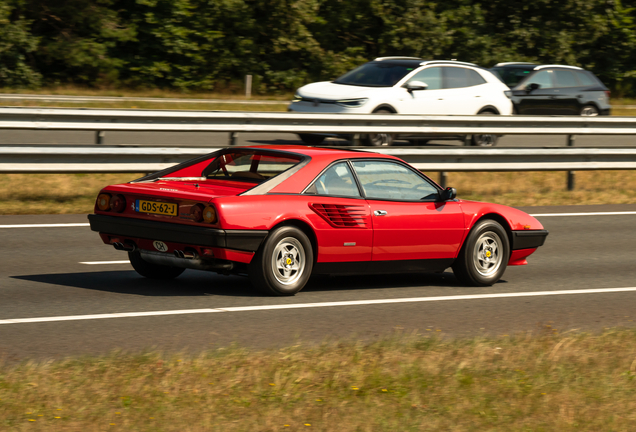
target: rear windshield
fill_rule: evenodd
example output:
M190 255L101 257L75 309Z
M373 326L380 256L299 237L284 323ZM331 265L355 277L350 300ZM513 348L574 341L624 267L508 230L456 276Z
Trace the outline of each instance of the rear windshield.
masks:
M349 85L375 87L392 87L404 77L415 69L415 67L403 64L399 64L384 61L380 62L373 62L367 63L345 74L334 81L332 83Z
M282 155L252 151L237 151L223 154L214 159L204 171L203 176L209 179L227 179L259 183L277 175L299 163L302 157L287 154Z
M510 88L514 87L531 74L536 65L531 65L524 67L495 67L490 70L504 83Z

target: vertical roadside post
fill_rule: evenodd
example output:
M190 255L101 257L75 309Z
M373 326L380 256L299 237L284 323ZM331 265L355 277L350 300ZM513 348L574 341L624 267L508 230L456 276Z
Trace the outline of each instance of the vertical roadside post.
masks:
M441 170L439 178L439 182L440 186L444 189L446 189L447 185L447 172Z
M251 98L252 86L252 75L246 75L246 86L245 84L246 99L250 99Z
M569 191L573 191L575 187L575 172L573 171L568 171L567 174L567 190ZM575 139L574 135L568 135L567 138L567 146L570 147L574 146Z
M229 140L228 144L231 146L235 146L236 144L236 139L238 136L238 132L230 132L229 135Z
M105 131L96 131L95 138L95 144L102 144L105 142L103 142L105 138Z

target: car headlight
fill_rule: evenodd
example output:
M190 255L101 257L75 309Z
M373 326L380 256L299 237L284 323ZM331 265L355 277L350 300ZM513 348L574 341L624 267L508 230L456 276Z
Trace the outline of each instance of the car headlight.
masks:
M299 94L295 94L292 100L292 102L299 102L303 99L302 98Z
M510 91L504 91L505 96L509 98L510 100L512 96L512 92Z
M336 101L336 104L344 107L353 108L359 107L364 105L368 100L368 98L359 98L357 99L348 99L340 100Z

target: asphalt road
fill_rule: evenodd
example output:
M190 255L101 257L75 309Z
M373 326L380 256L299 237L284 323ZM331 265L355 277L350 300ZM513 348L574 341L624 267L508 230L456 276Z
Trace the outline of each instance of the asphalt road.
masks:
M444 335L453 337L520 332L540 332L548 325L560 330L596 331L607 327L636 325L636 291L570 294L499 298L488 294L543 292L636 287L636 267L634 263L636 244L636 205L524 208L531 214L583 212L635 212L627 215L546 216L538 217L550 233L545 246L529 259L529 266L509 267L501 282L489 288L468 288L459 285L451 272L434 275L401 275L315 278L294 298L265 297L253 292L246 278L188 270L174 281L162 282L147 280L137 275L128 264L85 264L81 263L126 260L126 254L102 244L97 235L84 226L14 228L20 224L51 224L86 223L85 215L25 216L0 216L0 358L11 363L28 359L60 358L70 355L105 353L115 349L137 351L149 348L196 351L233 343L254 348L277 347L295 342L315 343L343 338L373 338L397 331ZM160 315L97 319L93 316L71 321L49 321L50 317L149 312ZM166 315L164 311L205 309L217 312L224 308L236 308L222 313L185 313ZM366 300L430 298L426 301L370 304ZM355 305L316 307L313 303L363 301ZM9 323L7 319L46 318L43 322ZM480 298L436 300L441 296L466 296L484 295ZM256 310L235 309L245 306L257 306ZM279 309L275 305L291 305L290 309Z
M106 145L167 146L183 146L216 147L229 145L229 133L187 132L106 132L102 139L102 144ZM96 133L92 132L55 131L3 130L0 136L0 145L40 144L45 145L90 145L95 143ZM497 147L565 147L568 143L565 135L549 135L545 136L531 135L520 135L518 136L504 136L498 141ZM295 134L277 133L240 133L237 139L236 145L285 144L303 144ZM636 147L636 136L617 136L597 135L595 136L575 136L575 147ZM450 146L454 147L463 145L463 141L451 140L436 140L429 142L430 146L441 147ZM323 144L328 145L348 145L347 141L340 139L330 138ZM400 146L410 145L406 140L396 140L395 145Z

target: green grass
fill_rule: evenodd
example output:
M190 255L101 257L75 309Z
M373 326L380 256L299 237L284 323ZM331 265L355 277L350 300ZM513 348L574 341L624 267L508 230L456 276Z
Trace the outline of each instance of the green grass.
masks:
M113 353L103 357L88 357L41 363L30 362L17 366L0 366L0 429L15 431L95 431L112 430L135 431L406 431L633 431L636 420L636 330L611 330L599 335L583 334L559 334L548 325L535 334L448 340L438 337L438 333L393 337L373 342L342 342L309 347L302 344L277 350L257 352L233 347L195 355L148 352L140 354Z

